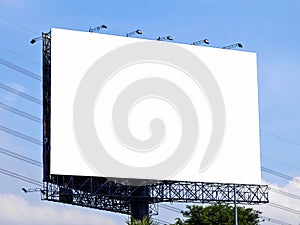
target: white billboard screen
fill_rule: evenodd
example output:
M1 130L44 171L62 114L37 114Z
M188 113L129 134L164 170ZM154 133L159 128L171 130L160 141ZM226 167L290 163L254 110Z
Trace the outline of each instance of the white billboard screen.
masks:
M50 174L169 180L233 183L257 184L261 182L260 162L259 121L256 55L255 53L157 41L52 28L51 33L51 153Z

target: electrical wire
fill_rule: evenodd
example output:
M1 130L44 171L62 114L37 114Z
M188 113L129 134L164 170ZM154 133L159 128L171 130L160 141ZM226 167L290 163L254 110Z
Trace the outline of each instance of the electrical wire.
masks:
M269 203L268 205L282 210L292 213L299 215L300 215L300 211L294 209L281 205L274 203Z
M20 73L36 80L40 81L42 80L40 75L39 75L28 70L16 65L16 64L10 62L4 59L0 58L0 63L10 68L15 70L16 71L20 72Z
M1 49L6 51L10 53L26 60L36 65L40 65L41 64L35 61L30 58L16 52L5 47L1 46Z
M287 180L295 182L300 184L300 179L294 178L288 175L275 171L274 170L263 167L261 167L261 170L264 172L280 177Z
M20 180L33 184L38 186L42 186L42 182L35 180L31 178L29 178L25 176L12 172L8 170L6 170L2 168L0 168L0 173L4 174L8 176L13 177Z
M262 154L262 158L265 158L266 159L280 164L294 169L300 170L300 167L297 167L281 161L273 159L269 157L267 157Z
M12 93L21 97L37 104L42 105L42 101L39 99L29 95L19 90L8 86L2 83L0 83L0 88L7 91Z
M0 18L8 22L17 26L22 29L37 35L41 35L40 34L26 27L15 22L11 20L6 18L6 17L0 15Z
M181 213L182 211L182 209L175 207L163 204L160 204L159 207L169 210L173 211L174 212Z
M264 216L258 216L262 219L264 220L260 222L265 222L266 221L271 222L276 224L285 225L293 225L289 223L288 223L278 220L268 217Z
M153 218L151 219L159 223L160 224L166 225L170 223L168 222L157 218Z
M42 167L43 165L42 163L38 161L33 159L20 154L15 153L15 152L10 151L2 147L0 147L0 153L1 153L14 158L25 162L39 167Z
M22 139L33 143L41 146L42 144L43 143L39 140L30 136L24 134L17 131L11 129L4 126L0 125L0 130L7 133L15 136Z
M20 110L3 103L0 102L0 108L4 109L8 111L23 117L38 123L41 124L42 120L39 118L33 115Z
M287 192L281 191L281 190L270 187L269 186L269 190L271 190L271 191L279 194L284 195L288 197L294 198L295 199L300 200L300 196L298 195L292 194Z
M286 138L276 134L270 132L262 129L260 129L261 132L266 134L268 135L284 141L291 144L298 146L300 146L300 144L290 140Z

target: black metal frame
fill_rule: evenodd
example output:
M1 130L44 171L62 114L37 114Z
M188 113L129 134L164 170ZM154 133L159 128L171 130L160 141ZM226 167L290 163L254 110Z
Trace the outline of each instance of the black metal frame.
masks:
M153 208L157 203L164 202L206 203L221 202L234 203L234 186L236 189L236 203L241 204L259 204L268 203L268 185L232 184L196 182L168 181L159 181L149 184L148 180L141 180L139 186L132 186L127 179L113 181L109 179L94 177L72 176L50 175L56 178L49 182L44 182L44 186L42 195L42 199L52 201L109 211L125 214L130 214L134 217L139 218L139 214L157 214L158 212L154 210L149 210L149 204Z
M43 33L43 133L43 155L44 171L42 199L45 200L66 203L86 207L126 214L130 214L135 218L150 214L149 205L155 206L156 203L163 202L189 202L198 203L221 202L245 204L255 204L268 203L268 185L232 184L196 182L180 181L163 181L143 180L135 180L135 185L130 185L130 180L124 179L108 179L101 177L91 177L60 175L50 174L50 148L51 94L51 38L50 33ZM154 214L157 211L153 210Z
M94 197L99 195L122 200L136 200L141 198L146 199L149 203L170 202L189 202L202 203L217 202L221 201L230 203L234 203L234 188L236 188L236 202L240 204L251 204L268 203L268 185L258 185L223 183L192 182L174 181L155 181L140 180L138 187L135 179L135 186L130 184L130 180L124 179L115 179L117 180L95 177L73 176L51 175L56 177L58 179L54 179L50 182L44 182L44 190L46 191L43 198L51 198L55 197L59 188L67 190L72 190L72 194L75 195L84 193Z
M43 179L45 181L49 181L50 179L50 132L51 126L50 128L51 116L51 34L49 31L48 33L44 33L42 34L43 46L43 166L44 164Z

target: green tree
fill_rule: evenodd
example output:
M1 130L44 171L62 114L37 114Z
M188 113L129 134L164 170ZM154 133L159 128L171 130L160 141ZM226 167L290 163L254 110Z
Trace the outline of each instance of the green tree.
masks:
M145 217L141 220L132 219L132 217L130 220L126 220L126 224L129 225L158 225L158 223L153 221L151 218L146 216L147 217Z
M176 218L176 223L172 225L214 225L219 224L226 225L230 225L234 224L234 209L231 205L218 203L216 204L210 205L206 207L195 205L190 206L190 205L186 206L187 210L182 212L182 216L186 219L182 220L180 218ZM238 207L237 211L238 213L238 225L259 225L259 216L261 213L252 209L253 208Z

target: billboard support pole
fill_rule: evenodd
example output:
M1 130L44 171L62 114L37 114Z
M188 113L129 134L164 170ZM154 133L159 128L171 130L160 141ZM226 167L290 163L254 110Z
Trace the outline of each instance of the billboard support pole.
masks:
M131 220L141 220L145 217L148 217L149 215L149 201L147 196L149 195L149 191L147 186L138 186L140 187L135 187L135 189L132 200L130 201L131 213Z
M238 225L238 221L237 210L237 204L236 189L236 184L234 184L234 213L235 221L235 225Z

